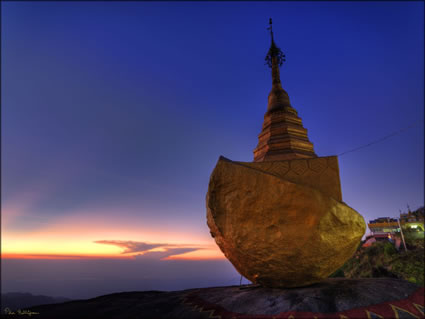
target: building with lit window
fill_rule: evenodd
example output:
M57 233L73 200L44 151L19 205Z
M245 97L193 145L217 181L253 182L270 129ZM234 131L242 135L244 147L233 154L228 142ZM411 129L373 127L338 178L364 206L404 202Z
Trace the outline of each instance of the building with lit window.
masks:
M403 228L418 229L418 231L424 231L424 207L423 207L413 212L409 211L408 213L401 213L400 216L400 224L401 224Z
M393 233L400 232L399 226L397 220L398 219L387 217L381 217L374 220L369 221L368 226L371 232L375 234Z
M385 217L381 217L374 220L369 221L368 226L370 230L373 234L391 234L395 233L400 232L399 224L396 218ZM416 229L419 231L424 231L424 207L422 207L413 212L409 211L408 213L401 213L399 218L401 227L404 229L408 229L412 230Z

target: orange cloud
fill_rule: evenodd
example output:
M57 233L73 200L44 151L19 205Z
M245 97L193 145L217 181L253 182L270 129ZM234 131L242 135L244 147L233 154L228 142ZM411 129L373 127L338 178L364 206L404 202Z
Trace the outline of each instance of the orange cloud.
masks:
M142 254L133 256L137 259L149 259L164 260L169 259L169 257L180 255L199 250L199 248L169 248L162 251L148 251Z
M95 243L102 244L114 245L126 249L121 253L125 254L132 253L145 252L155 248L158 248L168 246L168 244L152 243L141 242L131 241L109 240L97 240L99 241L94 241Z
M194 247L190 245L181 245L161 243L152 243L131 241L111 240L99 240L94 242L100 244L114 245L125 249L121 254L140 253L142 254L134 255L134 257L138 258L142 257L145 258L164 259L175 256L197 251L204 248L202 247Z

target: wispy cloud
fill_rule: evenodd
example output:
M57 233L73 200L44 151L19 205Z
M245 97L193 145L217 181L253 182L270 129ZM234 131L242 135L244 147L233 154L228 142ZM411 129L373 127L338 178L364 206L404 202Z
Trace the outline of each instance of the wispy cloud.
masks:
M158 259L164 259L169 257L183 254L203 249L203 247L195 247L192 245L181 245L162 243L152 243L132 241L110 240L99 240L93 242L100 244L114 245L123 248L122 254L140 253L134 256L137 258ZM161 251L151 251L157 248L161 248Z
M143 253L155 248L160 248L165 247L170 245L163 243L151 243L141 242L131 241L109 240L100 240L98 241L94 241L95 243L102 244L114 245L119 247L124 248L123 254L132 253Z
M158 260L158 259L162 260L167 258L173 256L184 254L190 252L196 251L203 248L195 248L191 247L193 248L170 248L166 249L163 251L150 251L143 253L145 254L141 254L134 256L134 257L138 259L154 259Z

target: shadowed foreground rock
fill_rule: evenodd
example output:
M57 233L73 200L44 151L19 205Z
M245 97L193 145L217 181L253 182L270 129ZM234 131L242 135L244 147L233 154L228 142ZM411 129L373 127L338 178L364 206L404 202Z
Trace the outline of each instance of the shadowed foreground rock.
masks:
M39 313L31 318L178 318L308 318L422 318L424 306L424 289L405 281L387 278L377 279L328 279L320 283L308 287L283 289L248 286L236 286L207 288L168 292L149 291L145 292L130 292L107 295L88 300L74 301L61 304L39 306L30 309Z

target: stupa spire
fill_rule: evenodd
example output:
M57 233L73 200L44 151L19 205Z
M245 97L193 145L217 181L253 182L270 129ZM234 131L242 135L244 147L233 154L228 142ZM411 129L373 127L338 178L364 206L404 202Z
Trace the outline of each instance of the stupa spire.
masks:
M275 44L272 26L272 19L270 19L268 30L270 30L271 41L271 45L265 58L266 64L271 68L272 78L272 88L269 94L267 110L264 119L262 131L259 136L259 142L254 151L254 162L267 161L286 160L317 157L313 149L313 145L309 140L307 136L307 130L304 128L296 110L291 105L288 93L283 89L281 84L279 67L285 62L285 56L281 49Z
M279 68L285 61L285 55L282 51L276 44L274 40L274 36L272 26L272 20L270 17L268 30L270 30L271 40L271 45L267 54L265 58L266 64L271 68L272 74L272 89L269 95L268 104L268 112L279 110L289 109L290 111L294 111L290 104L289 97L286 91L281 87L280 72Z

